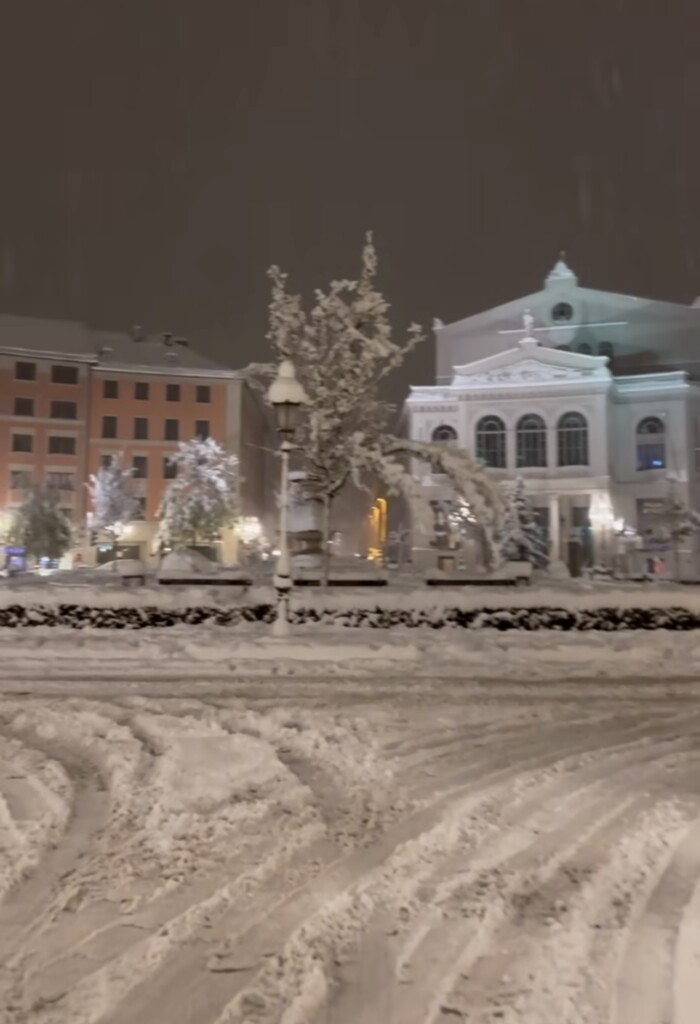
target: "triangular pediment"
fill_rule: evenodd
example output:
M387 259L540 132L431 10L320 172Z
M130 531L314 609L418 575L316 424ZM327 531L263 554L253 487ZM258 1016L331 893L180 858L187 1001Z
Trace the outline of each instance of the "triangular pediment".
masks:
M454 368L453 389L476 386L524 386L548 383L567 382L590 379L601 380L611 380L606 357L598 357L543 347L531 338L524 338L518 347Z

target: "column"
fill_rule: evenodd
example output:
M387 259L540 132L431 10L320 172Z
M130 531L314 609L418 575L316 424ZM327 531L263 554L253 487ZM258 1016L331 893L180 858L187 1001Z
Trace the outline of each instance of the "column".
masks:
M549 500L549 524L550 546L550 560L561 560L560 535L560 516L559 499L558 495L550 495Z

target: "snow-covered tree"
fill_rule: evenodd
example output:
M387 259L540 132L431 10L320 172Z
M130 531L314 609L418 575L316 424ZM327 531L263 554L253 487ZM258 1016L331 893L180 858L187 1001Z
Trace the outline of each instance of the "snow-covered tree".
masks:
M160 522L159 537L165 543L177 549L200 543L207 543L217 538L221 529L233 526L238 515L238 458L228 453L215 439L209 438L205 440L195 439L178 444L178 452L169 459L176 468L176 476L168 485L158 511Z
M533 508L526 492L525 482L522 478L518 478L507 499L500 536L500 547L503 558L507 560L527 561L537 568L545 568L549 560L547 545L537 522Z
M21 506L16 511L10 532L13 542L25 548L28 555L36 559L44 557L58 560L70 548L72 536L70 524L61 511L59 505L59 495L54 489L35 486L30 490Z
M133 469L122 466L122 455L112 455L110 463L101 467L96 474L90 475L87 486L92 506L92 528L109 534L112 540L113 552L116 557L116 545L126 525L135 517L138 506L138 499L133 493L132 475Z
M700 514L687 506L677 495L674 479L669 479L667 493L664 499L659 515L662 537L670 542L673 555L674 569L675 578L680 578L680 546L683 540L695 533L700 532Z
M392 333L388 303L376 287L377 255L370 232L365 239L360 280L333 280L326 292L317 290L313 307L306 312L299 297L287 292L287 276L277 267L271 268L272 296L269 308L269 339L276 360L290 359L310 401L298 433L299 458L305 472L308 496L320 500L323 510L324 576L327 580L332 502L351 480L360 485L368 473L380 478L390 492L403 492L423 518L427 513L423 488L416 487L408 467L411 456L424 460L451 477L457 491L481 514L483 525L489 529L499 506L498 496L482 466L467 454L440 444L422 444L392 436L387 428L393 408L382 397L382 387L388 375L402 364L406 356L424 339L419 326L412 324L405 338L397 342ZM277 366L254 365L248 369L253 377L270 378Z

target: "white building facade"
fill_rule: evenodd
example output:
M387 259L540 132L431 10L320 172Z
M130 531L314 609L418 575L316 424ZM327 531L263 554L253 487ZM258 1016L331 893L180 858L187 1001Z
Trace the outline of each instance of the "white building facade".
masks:
M438 440L460 446L485 462L496 481L504 483L523 477L554 559L565 562L574 575L595 564L610 564L634 547L637 569L646 567L651 557L661 561L670 545L663 522L664 504L670 496L692 509L700 510L700 385L694 381L694 352L700 352L700 308L650 302L581 289L573 272L560 260L540 293L452 325L436 324L438 384L412 388L407 403L410 437L422 441ZM450 499L447 483L423 470L425 483L438 501ZM684 542L683 558L687 573L697 575L694 543ZM448 358L453 360L449 377L446 371Z

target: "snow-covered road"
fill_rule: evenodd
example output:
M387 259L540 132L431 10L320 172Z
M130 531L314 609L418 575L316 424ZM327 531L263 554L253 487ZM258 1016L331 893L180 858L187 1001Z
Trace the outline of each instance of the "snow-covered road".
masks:
M465 682L454 677L414 679L323 676L225 678L199 683L183 675L141 686L132 678L72 682L65 674L45 685L26 679L0 699L0 1018L4 1024L417 1024L456 1020L534 1024L690 1024L700 1004L700 702L700 683Z

